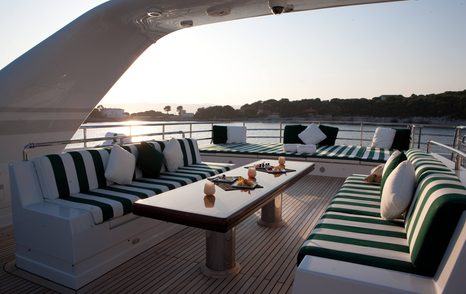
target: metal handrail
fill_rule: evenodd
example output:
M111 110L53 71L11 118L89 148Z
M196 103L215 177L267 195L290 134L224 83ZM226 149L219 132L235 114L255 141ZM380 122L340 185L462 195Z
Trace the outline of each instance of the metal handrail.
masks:
M454 162L455 162L455 170L460 170L460 169L462 165L462 161L465 157L466 159L466 153L463 152L454 148L438 142L431 140L430 139L427 143L427 152L430 153L431 151L432 144L433 144L446 149L456 154Z
M158 136L166 134L181 134L184 139L186 134L182 131L175 131L173 132L158 133L154 133L131 135L120 135L108 137L88 138L67 140L53 141L33 143L29 143L25 145L22 152L23 156L23 160L28 160L28 151L32 149L44 147L59 146L71 144L75 144L99 141L112 140L115 144L119 139L120 143L118 144L123 144L123 139L137 137L147 137Z

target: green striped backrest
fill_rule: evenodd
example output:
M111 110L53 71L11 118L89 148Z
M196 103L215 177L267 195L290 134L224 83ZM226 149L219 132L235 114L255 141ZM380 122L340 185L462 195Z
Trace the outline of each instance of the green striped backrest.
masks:
M68 152L60 154L54 154L37 157L32 160L34 164L44 198L49 199L65 198L75 193L88 191L99 187L103 187L108 184L104 175L106 166L109 156L109 152L104 149L91 149L87 150Z
M405 154L415 167L418 184L412 203L407 213L405 225L412 263L417 268L422 272L427 275L433 276L443 256L461 215L466 209L466 189L456 175L444 165L427 153L417 150L410 150Z

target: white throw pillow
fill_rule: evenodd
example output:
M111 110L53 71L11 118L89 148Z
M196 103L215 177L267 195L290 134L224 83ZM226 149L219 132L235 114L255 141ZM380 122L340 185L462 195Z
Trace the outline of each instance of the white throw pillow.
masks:
M166 167L168 171L174 171L183 166L184 165L183 158L183 154L180 146L178 141L173 138L167 142L164 149L163 153Z
M283 144L284 151L287 152L291 152L296 153L297 151L298 145L302 145L300 144Z
M391 128L382 127L378 127L375 131L372 140L370 148L377 148L390 149L393 143L394 138L396 133L396 130Z
M383 188L381 199L380 212L383 219L393 219L400 218L407 209L412 199L415 189L416 183L415 170L410 161L405 160L398 165L388 177Z
M246 131L247 131L246 127L242 126L227 126L227 142L225 143L246 143Z
M326 138L326 136L320 129L316 124L310 124L306 129L299 134L298 133L298 137L307 145L314 144L314 145L319 143Z
M118 145L113 145L109 158L107 166L105 170L105 176L107 180L123 185L131 184L135 168L136 160L135 156Z

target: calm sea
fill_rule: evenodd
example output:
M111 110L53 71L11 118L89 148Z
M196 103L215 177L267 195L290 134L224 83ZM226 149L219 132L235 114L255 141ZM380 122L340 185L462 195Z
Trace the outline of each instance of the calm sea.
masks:
M211 130L212 123L186 122L133 122L103 123L94 123L84 124L83 126L88 127L86 136L89 138L95 138L104 137L107 132L137 135L153 133L172 132L184 132L186 136L198 139L199 145L203 145L210 144ZM339 131L336 144L357 145L369 145L375 129L378 125L363 125L362 140L361 139L361 124L326 123L326 124L338 127ZM280 132L280 123L266 122L246 122L244 124L247 128L248 142L254 143L265 142L279 142ZM415 132L416 142L420 139L420 148L425 149L427 140L434 140L452 146L454 134L454 126L446 127L428 126L421 129L419 135L419 129ZM82 139L85 132L81 129L74 135L73 139ZM164 139L174 137L180 138L181 134L167 134ZM132 139L135 141L147 140L149 137L143 136ZM241 121L240 123L229 123L228 125L243 125ZM161 135L151 137L153 139L162 139ZM148 124L160 124L166 124L164 125L153 126ZM90 143L89 145L101 144L101 142ZM67 146L70 147L79 147L77 146Z

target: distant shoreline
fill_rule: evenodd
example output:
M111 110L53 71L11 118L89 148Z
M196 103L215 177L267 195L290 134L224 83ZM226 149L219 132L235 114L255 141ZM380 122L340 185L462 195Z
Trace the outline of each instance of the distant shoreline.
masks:
M350 122L357 123L361 122L370 123L401 123L412 124L435 125L453 126L464 125L466 124L466 120L457 120L441 117L413 117L409 118L389 117L338 117L324 116L300 117L278 118L241 118L222 120L217 119L211 120L200 119L179 117L180 116L172 116L168 117L140 118L135 119L129 118L89 118L82 124L89 123L105 123L124 122L136 120L146 122L172 122L176 121L197 122L204 122L208 123L213 122L225 123L230 122L255 122L259 121L267 123L278 123L282 122L286 123L312 121L321 122L330 122L341 123Z

